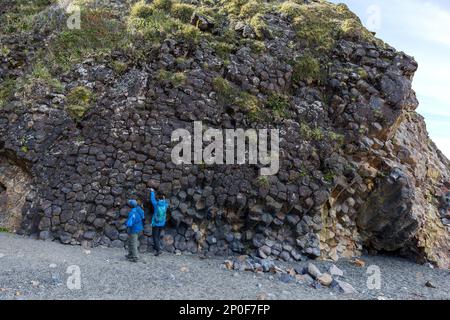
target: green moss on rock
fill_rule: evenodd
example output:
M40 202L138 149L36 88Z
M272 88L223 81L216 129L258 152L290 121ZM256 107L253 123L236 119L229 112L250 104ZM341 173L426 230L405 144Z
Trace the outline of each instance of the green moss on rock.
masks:
M81 120L89 109L93 100L94 96L92 91L88 88L83 86L79 86L74 88L67 94L66 99L66 109L69 114L76 120Z
M316 82L320 82L323 77L320 61L311 54L305 54L294 62L293 71L293 81L296 83L303 81L309 84Z

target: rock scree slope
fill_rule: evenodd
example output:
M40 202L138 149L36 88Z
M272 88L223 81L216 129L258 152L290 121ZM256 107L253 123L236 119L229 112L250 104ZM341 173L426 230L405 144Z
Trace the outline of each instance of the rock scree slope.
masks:
M0 5L0 227L68 244L123 246L127 238L124 222L127 214L126 199L134 197L147 201L149 187L153 187L171 199L170 219L163 237L165 250L222 255L249 253L290 261L312 258L336 259L356 256L364 252L390 252L422 262L429 261L443 268L449 267L449 162L428 137L423 118L415 112L418 102L410 84L418 65L411 56L392 48L363 27L358 17L342 4L335 5L324 1L199 0L173 1L5 0ZM260 165L240 165L174 164L171 160L173 130L183 128L192 131L193 121L202 121L204 126L221 129L275 128L280 130L280 170L275 176L259 176ZM148 225L140 241L142 251L151 246L151 229ZM73 6L80 8L79 29L76 24L77 12Z

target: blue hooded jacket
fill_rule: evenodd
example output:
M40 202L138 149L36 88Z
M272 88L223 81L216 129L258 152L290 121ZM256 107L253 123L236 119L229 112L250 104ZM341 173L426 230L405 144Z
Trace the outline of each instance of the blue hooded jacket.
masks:
M167 209L169 206L169 204L167 200L156 200L155 193L153 190L150 195L150 200L154 208L154 211L152 219L152 226L155 227L164 227L166 222L166 215ZM158 223L155 218L158 211L158 210L162 210L164 213L164 219L163 221Z
M126 226L131 229L131 233L133 234L141 232L144 228L143 226L144 212L142 208L137 204L136 200L129 200L128 203L132 208L128 214L128 218L126 222Z

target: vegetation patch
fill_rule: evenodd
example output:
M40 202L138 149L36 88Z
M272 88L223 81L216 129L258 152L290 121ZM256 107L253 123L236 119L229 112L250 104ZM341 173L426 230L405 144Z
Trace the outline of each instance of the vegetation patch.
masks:
M93 92L88 88L83 86L79 86L74 88L67 94L66 99L66 109L69 114L76 120L81 120L89 109L94 99Z
M73 65L82 61L90 57L98 57L105 54L109 55L113 49L122 48L128 45L131 41L124 24L112 13L106 9L87 9L81 11L81 23L83 27L81 29L65 30L59 33L49 46L49 50L50 56L48 60L52 67L52 71L68 71Z
M58 79L54 78L47 67L42 61L38 61L34 66L30 76L27 76L26 79L27 87L31 88L37 84L41 84L47 86L51 90L58 93L63 93L64 88Z
M288 109L290 105L289 98L283 94L275 93L273 94L272 94L267 98L266 105L275 115L281 117L285 117L286 115L287 109Z
M35 19L37 14L53 3L54 3L58 0L17 0L13 2L8 4L8 10L0 15L0 23L1 29L0 33L9 34L17 33L28 32L32 31L34 25Z
M218 77L213 80L213 88L217 94L219 102L225 105L236 105L247 114L248 118L252 121L261 121L266 119L265 111L261 107L261 102L259 98L247 92L235 88L228 80Z
M213 81L213 87L214 91L218 94L218 100L224 104L231 104L235 102L237 96L236 94L236 90L229 81L221 77L216 77Z
M170 7L165 1L153 2L152 5L144 5L149 7L145 12L144 16L137 14L131 14L127 22L129 34L142 38L145 42L159 44L165 39L172 37L193 45L197 44L200 40L201 34L200 30L194 26L187 23L187 17L189 14L187 8L181 4L174 4L170 1ZM134 6L142 7L143 3L138 3L133 6L132 11L141 12Z
M325 135L321 128L320 127L312 128L305 122L300 123L300 135L306 140L311 140L320 141L324 139Z
M293 81L296 83L303 81L308 84L315 83L320 83L324 75L321 69L320 61L311 54L305 54L294 62L293 71Z
M0 88L0 108L1 108L10 100L14 93L16 88L16 80L11 78L7 78L1 83Z
M267 188L271 185L270 184L269 180L267 176L261 176L259 177L258 177L256 181L257 181L257 185L261 187Z
M0 233L9 233L9 230L8 229L4 227L0 227Z
M189 4L181 3L174 3L171 9L171 13L174 18L178 19L184 23L190 23L191 19L192 16L195 10L195 6Z
M174 72L176 73L171 72L161 69L158 73L156 79L161 82L169 83L174 87L179 87L185 84L187 78L185 73L183 72Z
M263 39L270 36L270 31L261 14L257 14L251 18L249 22L250 25L255 33L256 37L259 39Z
M280 11L291 18L299 40L302 45L314 51L322 53L327 53L334 47L337 40L343 38L370 42L375 41L373 34L368 31L362 24L358 17L348 9L347 5L341 4L336 5L324 1L307 4L298 3L297 1L286 1L280 5Z

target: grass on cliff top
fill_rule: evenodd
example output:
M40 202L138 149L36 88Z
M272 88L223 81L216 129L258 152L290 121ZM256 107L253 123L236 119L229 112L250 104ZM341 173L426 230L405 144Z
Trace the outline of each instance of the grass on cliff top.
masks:
M50 43L49 50L50 55L47 60L52 64L53 69L67 71L75 64L80 62L88 58L109 54L113 49L125 47L129 43L130 39L127 34L125 26L112 12L106 9L86 9L81 11L81 29L66 29L59 33L54 40Z
M48 6L56 2L57 0L16 0L10 4L6 12L0 15L0 34L9 34L25 32L29 32L33 28L36 15L43 10Z
M302 4L297 1L284 1L280 6L280 11L291 18L299 39L304 46L319 52L326 52L330 50L334 47L336 40L342 38L352 40L372 42L375 41L375 36L363 26L360 20L355 14L351 12L345 4L332 4L326 1L316 2L308 4Z
M192 15L195 10L195 6L176 2L169 0L156 0L150 4L140 1L133 5L127 24L131 34L142 37L144 40L152 42L160 42L165 39L172 36L193 45L197 44L200 38L200 30L189 23Z
M2 107L12 98L14 94L26 99L32 99L35 95L36 90L42 90L43 87L50 92L62 93L65 90L59 80L52 76L50 72L43 62L39 60L34 64L30 73L16 79L8 78L0 84L0 107Z

